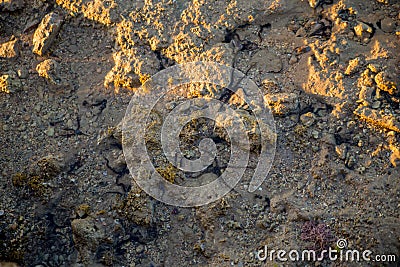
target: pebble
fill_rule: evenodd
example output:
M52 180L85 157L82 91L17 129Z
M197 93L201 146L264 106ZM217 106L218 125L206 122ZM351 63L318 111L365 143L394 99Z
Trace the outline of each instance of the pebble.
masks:
M58 62L52 59L47 59L40 63L36 66L36 71L38 72L39 76L46 78L47 80L53 84L58 84L60 79L58 76L59 76L59 66Z
M359 23L354 27L354 30L357 36L362 39L366 38L368 39L370 37L373 32L373 31L372 27L371 27L365 23L361 22L357 22Z
M379 101L375 101L374 103L373 101L372 107L373 109L377 109L381 106L381 102Z
M3 211L5 210L0 210L0 216L3 216L5 212Z
M50 126L46 129L48 130L45 130L46 135L50 136L48 137L53 137L55 132L54 127L50 127Z
M316 8L320 1L321 0L310 0L308 1L311 8Z
M75 54L75 53L79 51L79 47L76 45L74 44L69 46L69 50L70 52Z
M268 104L271 108L274 115L283 115L290 114L290 113L298 108L299 101L299 97L297 94L293 93L279 93L275 94L265 94L264 99ZM293 117L294 121L297 121L297 117Z
M138 245L136 248L136 253L140 254L141 253L144 251L144 246L142 245Z
M340 159L344 160L346 158L347 154L347 147L345 143L342 143L342 144L335 147L335 150L339 158Z
M18 228L18 224L16 223L12 223L14 224L10 225L10 229L14 231Z
M348 67L346 68L345 73L347 75L351 75L355 73L359 70L359 68L361 61L360 57L357 57L349 61Z
M351 169L352 168L355 166L356 162L356 158L352 155L351 155L347 157L345 163L346 166Z
M22 85L20 80L17 76L17 74L12 71L0 76L0 92L11 93L13 93L18 91L21 89L21 85Z
M302 28L299 28L295 34L296 37L303 37L307 35L307 33L304 27L300 27Z
M298 60L296 56L294 55L292 55L289 60L289 64L292 65L298 62Z
M373 72L373 73L377 73L379 71L379 67L375 64L368 64L368 66L367 66L369 70Z
M73 126L73 121L70 119L69 118L66 124L67 127L69 128L73 128L74 124Z
M0 45L0 57L3 58L14 58L18 56L19 54L19 44L18 39L14 39L12 40L7 42Z
M314 151L314 153L319 151L320 150L318 146L314 145L312 145L312 148L311 146L313 153Z
M25 124L21 124L18 128L18 131L22 132L26 130L26 128Z
M28 77L29 73L27 69L26 68L22 68L17 70L18 77L22 79L26 79Z
M40 104L36 104L34 107L34 109L36 112L40 112L41 108L41 105Z
M29 121L31 118L29 114L25 114L23 117L23 118L25 121Z
M315 118L313 113L312 112L308 112L308 113L303 114L300 116L300 120L304 125L308 127L312 125L315 121Z
M385 18L381 21L381 27L382 31L386 32L387 33L393 33L395 31L396 27L396 22L391 18L387 18L389 17Z
M314 139L318 139L319 137L319 132L315 130L313 130L312 133L312 135Z

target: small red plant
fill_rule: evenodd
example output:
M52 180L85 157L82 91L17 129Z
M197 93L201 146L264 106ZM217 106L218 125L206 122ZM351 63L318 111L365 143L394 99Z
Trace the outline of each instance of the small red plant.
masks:
M321 254L323 250L327 250L331 244L331 243L335 241L336 239L332 234L329 228L325 223L318 223L315 221L308 221L303 224L301 231L301 240L308 242L311 246L307 249L311 249L315 251L317 255Z

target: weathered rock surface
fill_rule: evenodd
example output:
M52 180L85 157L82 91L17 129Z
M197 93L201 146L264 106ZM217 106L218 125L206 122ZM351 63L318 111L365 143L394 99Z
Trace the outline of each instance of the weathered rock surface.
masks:
M0 0L0 11L2 10L6 11L10 11L12 12L21 9L24 5L24 0Z
M77 219L73 220L71 224L72 228L73 238L79 252L79 257L81 261L85 264L92 264L94 260L95 256L95 252L99 244L107 237L103 229L96 226L96 222L90 217L85 219Z
M279 115L283 116L289 114L298 108L299 104L299 97L297 94L293 93L280 93L276 94L268 94L264 96L264 100L268 103L274 115Z
M51 45L54 41L61 27L63 20L61 16L56 13L48 13L42 20L35 32L33 38L33 42L34 46L33 48L33 52L41 56L47 52Z
M398 132L400 132L400 123L396 117L391 114L383 114L377 110L372 109L366 106L360 106L353 112L362 119L376 126L381 127Z
M0 45L0 58L13 58L18 56L19 52L19 44L18 39L13 39Z
M36 70L38 72L39 76L46 78L50 83L54 84L58 84L60 83L59 72L59 63L52 59L47 59L37 65Z
M21 88L21 82L17 76L14 72L10 72L0 76L0 92L11 93L13 93L17 91Z

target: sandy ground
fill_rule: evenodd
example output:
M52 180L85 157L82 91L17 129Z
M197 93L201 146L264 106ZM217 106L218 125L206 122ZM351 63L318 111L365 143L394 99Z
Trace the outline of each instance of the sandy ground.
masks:
M32 0L0 0L0 266L398 266L400 254L400 168L400 58L400 3L395 0L320 0L216 1ZM234 67L247 74L261 89L274 115L277 132L276 153L272 168L262 186L254 193L248 193L246 187L257 163L259 144L253 145L247 170L242 181L222 199L202 207L184 208L163 204L140 190L129 173L123 154L121 140L121 121L131 98L140 85L156 73L171 66L196 60L211 61ZM343 262L327 259L315 262L260 261L255 254L266 245L276 250L337 248L337 239L346 239L346 249L371 250L374 255L396 255L397 262ZM178 184L194 178L172 168L159 155L159 139L152 127L146 144L159 173L165 178ZM212 131L209 121L199 120L187 126L182 135L183 148L189 157L196 157L196 133ZM229 157L222 153L218 164L199 177L210 179L223 172ZM230 144L221 130L212 136L219 138L218 151L228 151ZM209 97L208 93L191 92L190 97Z

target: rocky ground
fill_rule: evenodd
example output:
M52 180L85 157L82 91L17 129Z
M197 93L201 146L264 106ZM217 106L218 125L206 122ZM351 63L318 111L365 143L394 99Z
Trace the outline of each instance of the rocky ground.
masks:
M220 1L32 0L0 0L0 266L306 266L398 266L400 254L400 168L400 58L400 3L395 0L317 0ZM275 159L267 179L255 193L248 193L245 179L221 200L199 208L183 208L166 205L150 197L135 184L126 166L121 143L121 120L135 90L157 72L170 66L195 60L213 61L235 67L248 75L262 90L274 114L278 136ZM377 254L397 255L396 263L347 263L328 261L288 263L257 260L255 253L266 245L271 249L334 248L339 238L347 239L349 249L370 250ZM178 184L185 181L183 174L154 159L163 177ZM190 125L183 136L192 142L184 149L195 152L193 139L187 138L210 122L200 120ZM258 148L254 145L245 178L250 178L257 163ZM218 174L215 168L202 176L213 180ZM149 138L147 144L152 154L152 145L158 138ZM218 151L226 151L229 143L226 139ZM205 96L194 92L192 98Z

